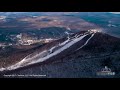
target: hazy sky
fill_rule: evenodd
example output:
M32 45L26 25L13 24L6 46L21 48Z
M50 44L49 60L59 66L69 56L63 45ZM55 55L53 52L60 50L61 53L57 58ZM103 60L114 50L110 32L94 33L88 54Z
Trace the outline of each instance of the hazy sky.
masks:
M120 12L110 12L116 14L120 14Z

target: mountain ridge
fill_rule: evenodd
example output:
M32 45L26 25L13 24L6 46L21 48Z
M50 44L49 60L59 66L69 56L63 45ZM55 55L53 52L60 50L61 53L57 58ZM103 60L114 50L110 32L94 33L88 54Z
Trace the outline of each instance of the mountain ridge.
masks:
M108 54L108 56L111 52L114 53L115 51L115 53L118 52L118 54L115 54L116 55L120 54L119 53L120 47L120 44L117 43L120 43L120 39L115 37L110 36L107 34L99 32L96 32L96 33L86 45L82 48L76 52L73 51L74 50L76 49L74 48L79 48L80 46L80 42L82 46L83 45L84 45L87 40L91 37L91 35L89 36L84 36L86 37L86 41L85 38L77 44L77 43L72 46L67 50L69 51L65 50L64 53L62 52L63 53L54 57L52 57L49 59L43 62L35 64L28 66L26 66L20 69L11 71L9 71L15 73L14 71L18 72L18 73L22 72L21 73L23 72L21 71L30 70L32 66L33 69L33 71L31 71L32 73L34 70L34 68L33 67L38 68L36 67L41 67L45 65L48 65L49 67L49 63L53 63L57 62L57 61L62 63L63 62L69 62L69 58L70 60L72 59L76 61L77 59L81 58L90 57L88 58L95 56L99 55L98 56L98 57L102 55L103 55L103 59L104 57L104 56ZM95 53L101 49L97 50L99 46L100 48L101 46L101 44L99 43L104 42L103 44L104 50L107 46L109 48L107 49L97 53ZM116 48L115 47L117 48L115 50L112 51L112 49ZM98 62L102 62L105 60L102 60ZM95 42L98 42L98 44L95 44ZM109 54L108 52L111 50L111 51ZM91 50L90 47L93 47ZM119 46L116 47L116 44L117 45ZM102 37L101 39L99 38ZM73 52L71 52L72 50ZM82 58L81 60L83 60ZM48 68L47 70L49 70ZM23 73L25 73L24 71ZM39 71L38 73L40 73ZM92 46L93 45L95 46ZM110 56L111 58L111 55ZM64 60L65 59L67 60ZM29 71L28 72L29 74ZM114 54L113 55L114 56Z

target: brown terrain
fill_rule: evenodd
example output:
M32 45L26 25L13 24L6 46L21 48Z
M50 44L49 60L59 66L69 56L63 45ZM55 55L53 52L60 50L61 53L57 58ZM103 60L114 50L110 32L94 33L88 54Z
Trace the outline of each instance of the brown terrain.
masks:
M70 28L71 29L82 30L86 30L96 28L98 28L98 26L92 23L86 22L85 20L78 18L70 16L39 16L37 17L24 17L18 18L13 21L12 20L12 24L10 23L3 22L1 23L0 21L0 27L3 28L23 28L29 30L33 29L37 29L39 30L40 28L53 27L64 27L68 29ZM19 25L20 24L22 25Z

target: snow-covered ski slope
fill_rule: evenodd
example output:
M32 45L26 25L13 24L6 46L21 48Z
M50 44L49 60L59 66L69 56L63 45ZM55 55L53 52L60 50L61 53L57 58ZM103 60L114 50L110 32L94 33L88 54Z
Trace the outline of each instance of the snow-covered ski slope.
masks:
M63 41L63 42L52 47L47 50L43 50L43 51L34 55L35 54L31 55L31 54L27 56L19 62L15 64L5 68L0 68L0 71L4 71L17 69L21 67L27 66L32 64L39 63L45 61L54 56L55 56L60 53L67 49L76 43L80 41L84 38L89 35L90 35L92 36L88 38L84 44L77 49L78 50L82 48L86 45L87 45L87 44L95 34L97 32L90 32L92 31L88 32L90 31L77 35L75 35L75 36L71 38L72 37L68 37L67 40Z

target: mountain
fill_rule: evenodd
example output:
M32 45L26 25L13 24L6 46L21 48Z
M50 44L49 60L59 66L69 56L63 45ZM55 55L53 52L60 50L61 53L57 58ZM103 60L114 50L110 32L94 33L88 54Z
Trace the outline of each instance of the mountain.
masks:
M27 77L36 77L45 78L43 77L49 78L53 77L58 78L64 78L68 77L73 78L81 78L79 77L87 78L85 77L94 78L103 78L105 77L116 78L120 77L120 72L119 74L120 68L120 31L119 33L120 25L119 26L120 19L120 15L112 13L106 12L49 12L0 12L0 77L6 77L10 75L23 75L15 77L22 77L24 74Z
M105 76L100 76L96 74L99 71L106 66L116 73L114 76L107 76L110 77L119 77L119 73L120 68L119 64L120 64L119 58L120 59L119 53L120 55L120 38L117 38L109 35L105 33L99 31L99 29L94 29L86 31L81 31L74 34L68 34L68 36L63 38L44 45L16 53L17 57L13 56L15 55L10 55L11 59L14 58L14 59L11 64L9 63L8 65L0 67L1 75L6 74L10 74L29 75L46 75L45 77L49 78L53 77L61 78L70 77L74 78L74 77L78 78L83 77L107 77Z

